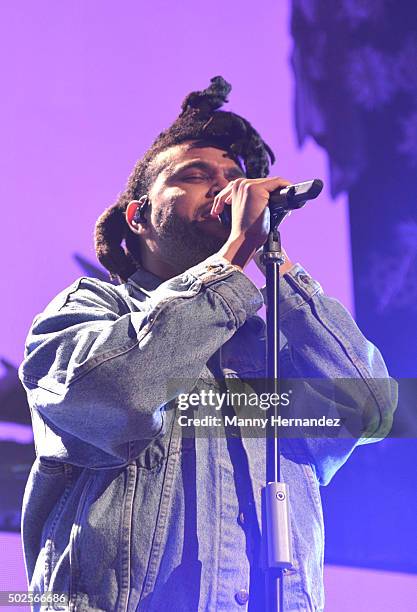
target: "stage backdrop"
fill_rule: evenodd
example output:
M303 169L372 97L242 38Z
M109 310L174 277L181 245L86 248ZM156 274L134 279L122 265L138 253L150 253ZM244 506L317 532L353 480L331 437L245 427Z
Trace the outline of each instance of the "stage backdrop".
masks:
M330 0L293 0L292 31L294 42L292 57L296 87L295 114L297 134L301 145L310 135L327 151L330 171L330 189L333 196L348 193L356 319L361 329L381 349L392 375L401 379L413 377L415 382L400 380L400 401L396 430L403 439L392 439L376 446L359 449L328 490L323 490L329 535L327 558L332 561L417 572L417 562L413 542L417 542L417 491L415 473L417 458L416 430L417 312L417 15L415 3L409 0L396 5L382 0L344 0L336 4Z

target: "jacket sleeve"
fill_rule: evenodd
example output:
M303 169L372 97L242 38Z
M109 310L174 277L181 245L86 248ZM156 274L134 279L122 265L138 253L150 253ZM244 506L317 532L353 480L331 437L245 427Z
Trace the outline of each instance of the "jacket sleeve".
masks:
M56 459L104 466L127 461L132 453L132 441L153 439L163 428L163 406L180 393L192 390L181 388L181 380L196 381L207 361L263 303L262 295L253 283L237 268L221 257L212 256L200 264L161 284L146 303L132 313L132 298L125 299L120 289L94 279L82 278L56 298L34 322L28 337L25 354L19 373L27 392L34 424L37 452Z
M347 459L357 444L379 441L389 433L397 403L397 383L389 377L384 361L378 349L363 336L350 314L337 300L325 296L321 286L297 263L281 280L280 287L282 331L288 343L282 351L282 375L287 378L301 378L299 401L294 407L295 412L304 417L339 417L343 426L333 433L326 428L322 435L310 436L304 431L303 440L316 470L320 484L327 484L337 470Z

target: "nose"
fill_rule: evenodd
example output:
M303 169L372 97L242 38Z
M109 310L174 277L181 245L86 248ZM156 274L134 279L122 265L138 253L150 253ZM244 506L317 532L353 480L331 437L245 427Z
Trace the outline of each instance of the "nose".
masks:
M214 198L219 193L227 186L230 181L226 178L225 178L223 174L219 174L219 175L215 177L215 178L208 194L208 197Z

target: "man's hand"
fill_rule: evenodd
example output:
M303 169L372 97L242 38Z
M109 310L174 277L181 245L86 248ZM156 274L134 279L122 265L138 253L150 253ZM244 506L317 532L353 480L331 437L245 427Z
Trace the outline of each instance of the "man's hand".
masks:
M278 188L288 186L291 182L279 177L253 179L239 178L230 182L215 198L211 212L212 216L218 216L223 210L225 205L231 205L232 226L229 238L218 253L234 264L244 268L254 255L258 248L264 244L268 237L270 224L270 216L268 206L269 194ZM284 273L292 264L288 266L286 261Z
M291 269L294 264L289 258L284 248L280 247L285 258L285 262L280 265L279 269L280 275L283 275ZM263 251L262 247L255 252L253 259L255 263L258 268L263 274L266 278L266 270L265 266L261 260Z

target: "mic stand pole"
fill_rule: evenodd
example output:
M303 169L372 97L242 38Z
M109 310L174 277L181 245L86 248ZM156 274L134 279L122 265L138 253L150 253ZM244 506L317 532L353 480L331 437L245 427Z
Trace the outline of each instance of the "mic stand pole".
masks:
M291 544L288 492L287 484L281 481L279 422L279 403L275 402L273 413L269 410L269 420L266 433L266 485L263 490L265 514L266 552L266 612L283 612L283 579L284 569L292 567L292 549ZM266 312L267 334L267 371L268 391L279 394L280 386L279 353L280 346L279 307L279 267L285 260L281 246L281 240L278 226L291 211L303 207L309 199L314 199L319 195L323 187L323 182L318 178L298 184L292 185L271 194L269 203L270 215L270 231L264 247L261 260L266 269L266 283L267 297Z
M265 599L267 607L267 612L283 612L283 570L292 566L292 551L291 546L288 495L288 486L280 480L280 445L278 421L279 411L279 405L274 405L273 411L269 410L269 419L266 436L266 485L263 491L266 523L266 544L267 558L265 578ZM279 379L280 375L279 364L279 343L280 339L279 318L279 267L285 260L281 247L280 234L277 227L287 213L283 215L273 228L271 219L271 231L263 248L262 261L266 269L266 285L267 295L266 312L267 334L267 369L268 393L279 393Z
M280 445L278 420L279 414L278 405L275 405L273 415L269 409L269 420L266 433L266 485L263 490L263 500L265 511L265 525L267 557L265 566L267 612L283 612L283 569L292 567L292 554L290 532L288 493L288 486L280 480ZM303 207L307 200L317 198L323 187L323 183L319 178L276 190L270 194L269 206L271 219L269 236L264 246L261 260L266 269L266 280L267 298L266 311L267 333L267 370L268 392L279 393L279 342L280 338L279 321L279 267L285 260L281 247L281 241L278 226L291 211ZM219 216L224 225L231 227L231 214L227 205Z

